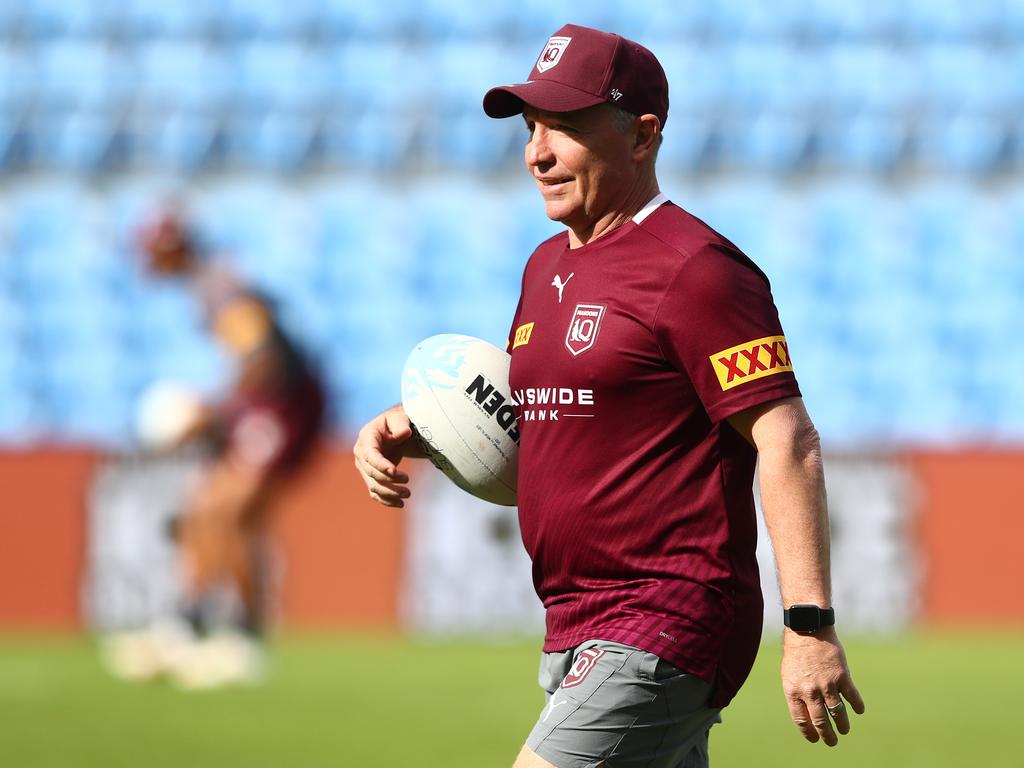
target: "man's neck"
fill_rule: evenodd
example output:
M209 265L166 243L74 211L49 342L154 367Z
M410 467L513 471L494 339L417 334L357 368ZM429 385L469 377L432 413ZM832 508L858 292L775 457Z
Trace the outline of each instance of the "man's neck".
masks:
M651 178L648 183L638 185L618 204L611 211L582 227L568 226L569 244L571 249L582 247L614 231L629 221L660 192L656 178Z

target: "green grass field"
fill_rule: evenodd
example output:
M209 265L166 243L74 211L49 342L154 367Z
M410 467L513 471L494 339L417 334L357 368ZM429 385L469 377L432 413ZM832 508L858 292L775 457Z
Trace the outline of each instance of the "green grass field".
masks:
M100 669L94 644L87 639L8 636L0 641L0 765L21 768L163 767L313 768L317 766L466 767L509 766L543 702L535 683L537 642L428 641L362 635L330 637L283 636L276 641L271 679L261 688L186 694L161 684L134 686L117 683ZM1024 768L1024 726L1021 721L1024 680L1024 633L932 635L848 641L846 650L869 710L836 749L804 743L790 722L777 680L779 646L766 643L750 680L711 735L713 766L857 766L863 768L962 766Z

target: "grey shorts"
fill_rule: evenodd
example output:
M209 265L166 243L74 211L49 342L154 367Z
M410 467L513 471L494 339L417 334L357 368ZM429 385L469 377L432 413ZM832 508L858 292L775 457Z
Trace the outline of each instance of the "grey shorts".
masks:
M592 640L566 651L542 654L539 682L548 695L547 702L525 744L557 768L702 768L708 766L708 730L720 720L720 710L707 705L712 688L708 682L683 672L653 654L616 642Z

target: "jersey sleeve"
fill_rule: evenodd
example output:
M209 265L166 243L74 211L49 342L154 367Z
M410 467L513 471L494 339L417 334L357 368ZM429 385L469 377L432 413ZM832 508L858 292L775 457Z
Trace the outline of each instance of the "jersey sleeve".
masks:
M516 347L528 342L532 333L533 323L521 325L522 312L527 273L533 261L533 254L524 267L520 283L520 294L509 331L506 344L506 352L511 353Z
M776 399L800 395L788 346L766 277L744 255L723 245L712 244L704 247L686 260L669 286L655 316L654 332L662 352L670 363L686 373L711 420L717 422L748 408Z
M506 340L506 352L510 353L519 339L517 339L517 334L521 334L519 323L520 321L523 299L521 293L518 302Z

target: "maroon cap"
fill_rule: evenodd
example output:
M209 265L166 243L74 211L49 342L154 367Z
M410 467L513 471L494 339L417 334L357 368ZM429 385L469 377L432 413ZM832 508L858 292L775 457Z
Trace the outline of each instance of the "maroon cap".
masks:
M655 114L664 128L668 111L668 83L663 69L654 55L641 45L618 35L576 25L568 24L559 29L546 43L526 83L493 87L484 96L483 107L486 114L494 118L506 118L521 113L525 103L546 112L568 112L608 102L636 115Z

